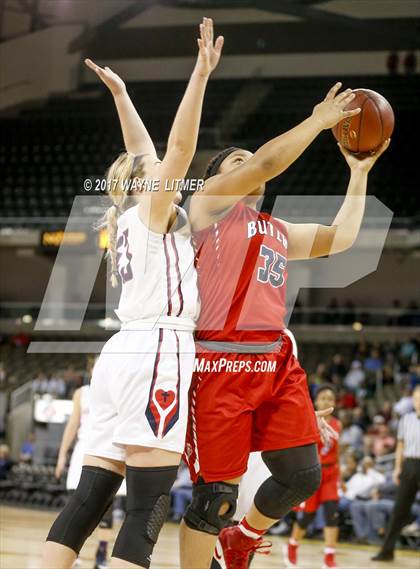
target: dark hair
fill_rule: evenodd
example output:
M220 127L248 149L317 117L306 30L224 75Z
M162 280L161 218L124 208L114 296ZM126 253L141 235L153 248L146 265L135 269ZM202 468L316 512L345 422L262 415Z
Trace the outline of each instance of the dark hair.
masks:
M203 179L205 180L217 174L221 164L230 154L241 149L233 146L225 149L220 152L213 157L209 162L204 173Z
M337 397L337 395L335 387L331 384L322 384L317 390L315 394L315 400L318 396L318 395L324 391L331 391L334 395L334 397Z

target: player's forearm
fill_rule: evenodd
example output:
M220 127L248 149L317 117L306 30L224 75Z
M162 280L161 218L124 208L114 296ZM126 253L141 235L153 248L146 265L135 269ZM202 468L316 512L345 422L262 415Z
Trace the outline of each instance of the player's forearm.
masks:
M209 76L200 74L195 68L192 74L185 93L179 107L174 120L168 140L167 153L174 149L191 161L196 150L204 97L205 91Z
M311 116L292 129L281 135L271 140L259 148L252 159L259 165L263 176L262 182L267 181L280 174L284 171L298 158L320 133L323 129L321 125L315 118Z
M342 205L334 220L332 225L335 229L335 235L331 253L336 253L350 248L354 243L359 233L362 222L365 209L366 200L367 182L368 177L367 172L360 170L352 170L347 192L346 196Z
M77 428L69 422L66 427L64 431L62 441L60 446L58 458L66 458L70 448L76 436L77 432Z
M125 147L128 152L135 154L151 154L156 156L156 151L152 140L146 128L132 102L126 90L114 96L115 103L118 114L123 135Z

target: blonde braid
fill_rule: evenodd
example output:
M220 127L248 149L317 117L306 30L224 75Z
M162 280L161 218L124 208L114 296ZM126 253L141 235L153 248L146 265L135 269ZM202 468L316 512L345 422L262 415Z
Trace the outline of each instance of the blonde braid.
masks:
M135 167L137 155L126 153L122 153L114 162L110 167L107 173L107 180L108 194L113 203L105 212L102 222L102 227L106 227L108 234L108 254L111 260L111 283L114 288L118 286L117 247L117 242L118 218L124 211L130 186L127 182L134 176L139 175L142 166Z

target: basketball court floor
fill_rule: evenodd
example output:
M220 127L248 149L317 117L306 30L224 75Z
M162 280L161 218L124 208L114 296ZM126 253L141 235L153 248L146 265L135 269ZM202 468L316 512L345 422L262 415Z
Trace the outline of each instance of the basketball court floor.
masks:
M43 512L0 506L0 569L40 569L40 554L43 541L56 514L49 512ZM398 552L395 563L375 563L370 561L370 557L378 549L371 547L343 545L338 550L339 569L420 569L420 553L410 552ZM153 558L152 569L175 569L179 567L178 558L178 525L168 523L164 526ZM253 560L252 569L279 569L284 567L281 555L281 548L284 538L270 537L273 544L273 552L270 556L259 555ZM306 542L301 546L301 558L300 569L320 569L322 564L322 543ZM87 542L81 553L80 569L92 569L96 544L95 533Z

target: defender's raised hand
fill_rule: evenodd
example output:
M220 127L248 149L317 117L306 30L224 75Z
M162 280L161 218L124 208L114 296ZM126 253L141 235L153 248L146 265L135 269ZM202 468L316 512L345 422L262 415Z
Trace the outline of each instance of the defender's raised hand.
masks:
M312 117L316 119L324 130L325 129L331 128L345 118L355 116L362 110L358 108L351 110L345 110L345 107L354 99L355 95L351 89L347 89L341 93L337 94L343 84L339 81L330 89L323 101L315 106L313 110Z
M102 81L109 89L114 96L124 93L126 89L124 81L114 72L108 67L103 68L96 64L90 59L85 59L85 63L91 70L95 72Z
M218 36L214 43L213 19L209 18L204 18L200 26L200 38L197 39L199 50L196 67L200 75L207 76L215 69L220 59L222 49L224 41L223 36Z
M330 416L335 408L331 407L321 411L316 411L315 413L317 420L320 436L322 441L325 446L332 440L339 440L339 434L330 426L326 420L326 417Z

